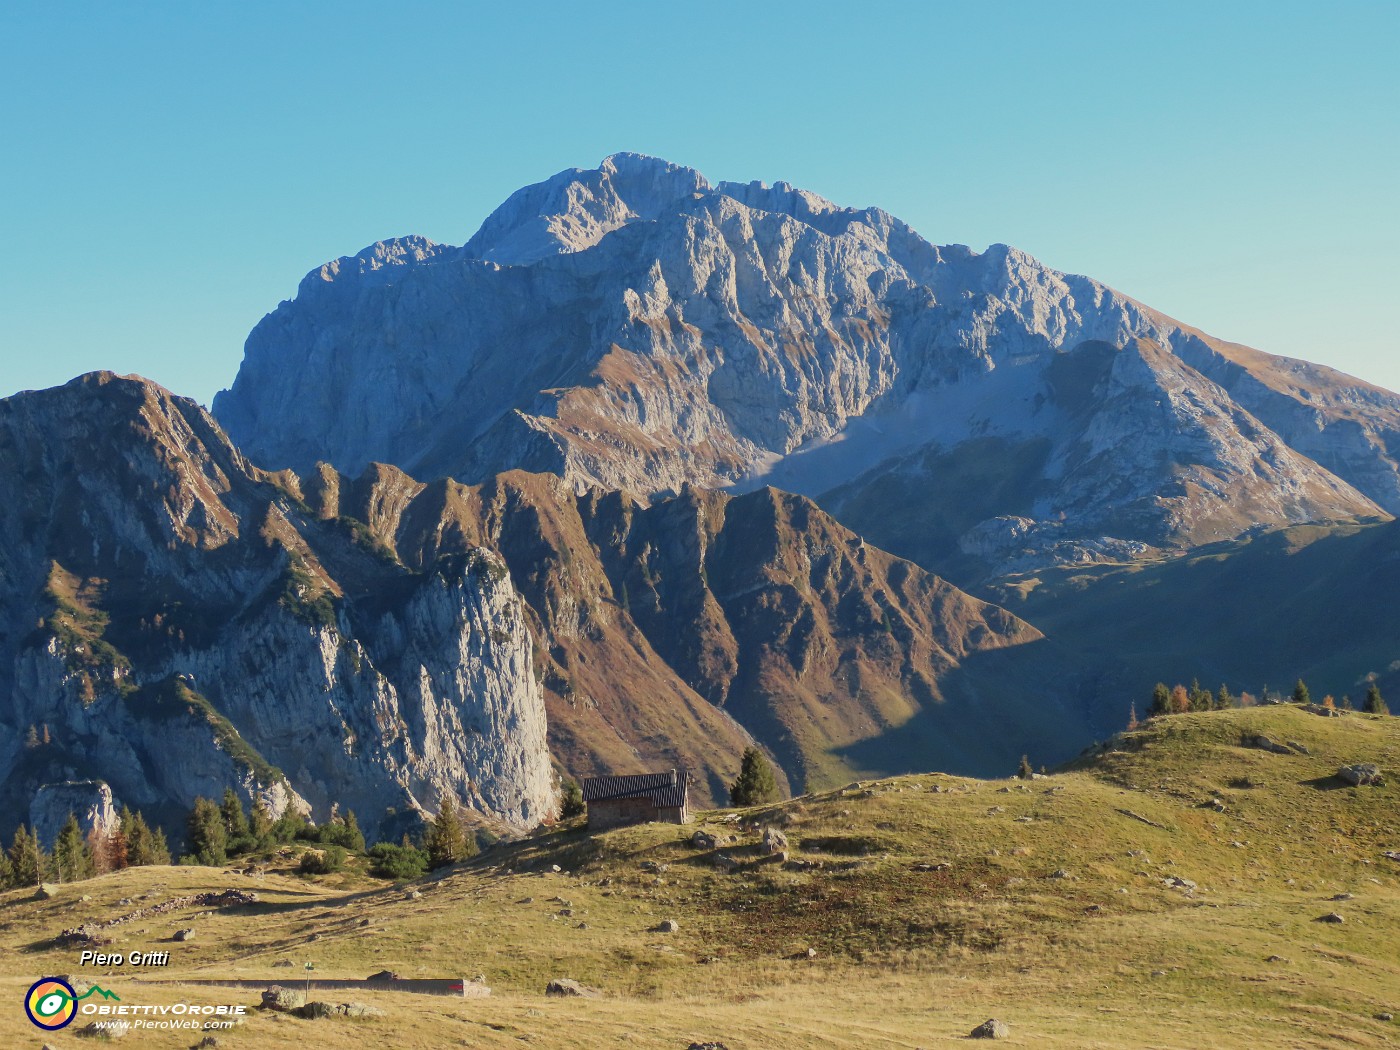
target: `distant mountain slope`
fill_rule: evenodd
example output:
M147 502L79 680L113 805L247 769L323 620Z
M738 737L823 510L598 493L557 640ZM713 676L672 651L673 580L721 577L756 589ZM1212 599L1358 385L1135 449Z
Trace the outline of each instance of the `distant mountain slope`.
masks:
M694 775L698 801L721 800L747 746L763 743L794 790L934 764L965 771L1001 771L1028 749L1049 761L1068 756L1093 734L1092 711L1034 627L864 543L804 498L765 489L738 497L693 489L645 507L620 492L577 493L560 477L511 472L471 488L446 479L425 484L382 464L351 480L324 464L304 476L255 468L198 406L143 380L96 373L59 388L0 400L0 692L7 747L0 750L0 797L21 809L41 784L84 778L106 779L120 800L170 817L198 794L220 795L225 785L324 817L337 802L383 834L452 793L489 820L524 828L548 816L556 806L551 758L571 776L677 766ZM1012 674L1026 667L1040 677L1030 686Z
M1091 692L1033 626L867 544L804 498L765 489L736 497L692 488L644 507L622 493L591 490L579 496L559 477L510 472L477 487L442 481L418 488L392 468L376 466L354 483L324 467L307 486L307 497L323 517L350 513L410 565L426 564L458 544L482 545L500 553L535 617L554 750L573 772L632 771L670 762L700 774L707 797L722 798L745 742L732 717L782 763L794 791L827 786L874 772L925 767L1000 772L1029 750L1049 761L1072 752L1095 732Z
M1265 685L1286 694L1299 676L1307 680L1316 699L1330 692L1339 703L1346 693L1359 705L1372 674L1388 696L1400 696L1400 614L1388 597L1400 588L1400 524L1388 522L1365 525L1297 526L1207 547L1183 557L1141 564L1062 567L1010 578L987 594L1037 623L1053 640L1075 650L1086 665L1102 668L1105 695L1121 695L1125 718L1128 700L1143 702L1154 681L1188 681L1195 675L1212 690L1223 683L1258 695Z
M1011 247L936 246L879 209L848 210L788 185L710 183L693 169L622 153L592 170L570 170L512 195L460 249L412 237L380 243L318 269L250 335L239 376L214 409L236 440L261 462L305 470L322 459L353 475L373 461L392 462L417 475L480 482L513 467L652 497L687 485L748 490L766 483L812 496L878 544L930 567L958 564L993 575L1025 565L1130 557L1229 538L1254 527L1373 515L1400 508L1400 397L1332 371L1213 340L1088 278L1059 274ZM1008 462L1025 484L1005 484Z

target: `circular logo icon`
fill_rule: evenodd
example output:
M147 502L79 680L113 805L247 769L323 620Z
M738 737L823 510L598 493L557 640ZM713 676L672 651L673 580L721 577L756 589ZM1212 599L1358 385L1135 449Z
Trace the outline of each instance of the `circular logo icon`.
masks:
M33 984L26 995L25 1004L27 1015L36 1026L46 1030L58 1030L70 1024L76 1015L76 991L65 981L58 978L43 978Z

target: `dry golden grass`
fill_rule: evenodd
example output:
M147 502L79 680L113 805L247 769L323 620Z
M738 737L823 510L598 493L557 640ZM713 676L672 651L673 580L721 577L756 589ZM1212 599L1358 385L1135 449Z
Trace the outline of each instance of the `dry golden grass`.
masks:
M0 1013L0 1046L81 1046L69 1033L45 1037L27 1024L20 1003L24 988L42 974L99 977L48 942L60 929L130 911L119 899L234 886L258 889L263 902L247 910L173 915L119 927L112 950L171 949L172 965L162 976L300 980L307 959L322 977L361 977L385 967L407 976L486 976L495 993L483 1001L335 990L312 998L366 1001L387 1011L379 1021L306 1021L257 1013L220 1043L230 1048L380 1044L390 1047L680 1048L708 1040L745 1048L909 1048L961 1045L971 1027L994 1015L1012 1025L1011 1045L1046 1047L1386 1047L1400 1041L1400 1025L1374 1016L1400 1010L1400 866L1379 855L1400 846L1400 786L1344 788L1328 777L1342 762L1369 761L1400 771L1400 723L1359 715L1327 720L1288 708L1178 716L1126 739L1121 750L1045 780L986 782L936 775L893 778L744 814L745 824L708 813L705 827L739 840L720 847L742 863L755 859L754 820L782 819L796 857L824 861L821 870L795 871L762 864L725 875L674 826L653 825L592 836L577 828L558 828L420 885L421 897L356 876L308 880L276 873L260 879L199 868L144 869L101 877L41 903L22 891L0 897L0 995L14 1006ZM257 1002L256 990L142 986L128 970L98 978L129 1002ZM1236 746L1245 731L1304 742L1311 755L1273 755ZM568 975L604 991L600 1000L546 999L545 982ZM128 1036L125 1046L194 1046L199 1033ZM198 931L185 945L164 942L183 926ZM1162 884L1173 875L1197 883L1194 892ZM653 931L667 917L680 923L673 935ZM1335 909L1345 924L1315 921Z

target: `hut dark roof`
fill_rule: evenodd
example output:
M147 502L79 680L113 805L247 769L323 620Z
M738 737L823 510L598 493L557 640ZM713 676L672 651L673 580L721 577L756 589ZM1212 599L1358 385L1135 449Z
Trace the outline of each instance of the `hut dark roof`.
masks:
M615 799L645 797L658 807L680 807L686 805L687 787L683 777L675 769L661 773L583 778L580 785L585 802L591 802Z

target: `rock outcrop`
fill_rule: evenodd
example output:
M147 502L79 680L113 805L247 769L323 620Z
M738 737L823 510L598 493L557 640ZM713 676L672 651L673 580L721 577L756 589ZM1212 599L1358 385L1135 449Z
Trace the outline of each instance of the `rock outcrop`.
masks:
M1259 527L1400 510L1400 397L1324 368L1215 340L1089 279L1056 272L1012 247L935 246L880 209L847 209L783 184L711 184L694 169L623 153L590 170L572 170L512 195L462 248L410 237L380 243L317 269L251 333L237 381L215 400L215 412L249 453L269 465L307 470L323 459L354 476L373 461L392 462L418 476L481 482L508 468L554 472L575 485L625 489L648 499L689 485L742 490L766 484L809 495L878 545L930 567L953 565L995 574L1038 565L1129 558L1233 537Z
M170 819L200 794L218 797L227 786L265 801L274 814L294 805L323 820L333 804L355 809L370 832L437 807L440 796L453 795L487 820L522 829L552 814L555 804L544 707L523 606L500 559L464 544L413 571L368 538L354 521L321 519L304 503L296 476L267 474L247 462L200 407L147 382L99 373L53 390L17 395L0 403L0 693L11 698L0 716L9 728L0 755L0 794L26 808L42 783L100 777L127 804Z
M51 849L70 813L76 817L81 831L85 837L95 830L104 836L116 830L119 822L117 810L110 787L104 782L96 780L85 780L42 785L36 792L29 806L29 822L44 847Z

